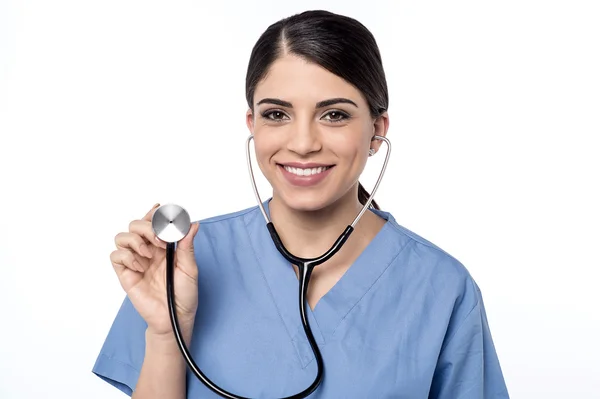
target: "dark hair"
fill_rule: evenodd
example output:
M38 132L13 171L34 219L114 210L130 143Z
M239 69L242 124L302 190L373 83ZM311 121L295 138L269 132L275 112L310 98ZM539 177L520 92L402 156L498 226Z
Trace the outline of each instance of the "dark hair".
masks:
M386 79L378 46L373 35L363 24L352 18L321 10L314 10L301 13L285 18L269 26L260 37L252 50L246 76L246 97L249 107L253 110L254 93L257 85L265 76L272 63L281 56L287 53L299 56L324 68L355 86L364 96L369 106L371 116L375 118L387 110L389 101ZM370 195L359 182L358 193L359 200L364 206ZM376 202L372 200L372 207L380 209Z

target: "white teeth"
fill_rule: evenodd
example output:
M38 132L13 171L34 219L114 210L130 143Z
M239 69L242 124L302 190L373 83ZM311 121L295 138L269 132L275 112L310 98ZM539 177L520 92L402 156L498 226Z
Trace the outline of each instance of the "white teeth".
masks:
M329 168L330 167L320 167L303 169L299 168L296 168L288 166L284 166L285 170L296 175L301 176L308 176L317 174L321 173Z

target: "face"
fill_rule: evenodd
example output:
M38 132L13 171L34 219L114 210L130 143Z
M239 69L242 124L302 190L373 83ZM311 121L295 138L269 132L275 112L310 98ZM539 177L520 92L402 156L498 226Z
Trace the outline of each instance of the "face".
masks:
M254 110L247 113L247 125L254 137L254 144L259 167L273 188L273 196L293 209L306 211L322 209L344 198L357 200L356 190L358 179L366 164L370 148L379 149L380 140L371 141L374 135L386 135L388 123L387 114L375 119L371 117L367 102L356 88L338 76L315 64L309 63L296 56L285 55L272 64L265 79L257 85L254 96Z

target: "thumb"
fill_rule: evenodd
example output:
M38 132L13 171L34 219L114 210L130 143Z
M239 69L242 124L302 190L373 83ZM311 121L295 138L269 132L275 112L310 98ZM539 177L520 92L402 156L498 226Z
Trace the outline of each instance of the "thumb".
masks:
M191 273L195 274L197 268L194 251L194 239L199 229L199 221L192 224L186 236L181 240L178 243L176 247L176 256L177 262L176 267L181 267L185 273Z

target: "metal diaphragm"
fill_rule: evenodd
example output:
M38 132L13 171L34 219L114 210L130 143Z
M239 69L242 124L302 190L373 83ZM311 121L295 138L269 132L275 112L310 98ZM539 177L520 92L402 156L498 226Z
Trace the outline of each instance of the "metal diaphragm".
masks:
M174 243L179 241L185 237L191 228L191 220L187 211L181 206L173 204L165 204L156 209L151 222L152 228L156 236L163 241L169 243Z

